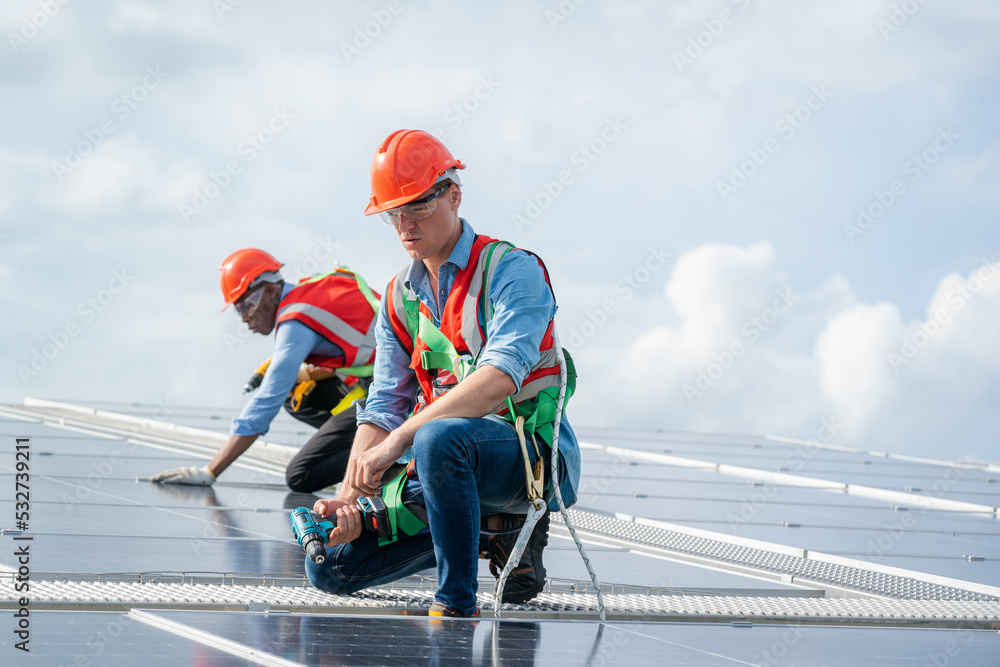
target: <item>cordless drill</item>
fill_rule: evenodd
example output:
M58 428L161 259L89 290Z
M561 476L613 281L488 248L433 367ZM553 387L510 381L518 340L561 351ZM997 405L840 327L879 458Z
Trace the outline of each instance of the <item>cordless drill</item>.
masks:
M326 518L307 508L301 506L290 513L290 519L295 537L299 545L304 549L311 560L318 564L324 562L326 553L324 546L328 540L330 534L336 526L336 513ZM357 498L357 507L361 513L364 529L375 533L380 537L387 537L391 534L386 505L380 496Z
M256 369L254 373L248 381L243 387L243 393L248 393L258 388L262 382L265 374L271 361L270 357Z

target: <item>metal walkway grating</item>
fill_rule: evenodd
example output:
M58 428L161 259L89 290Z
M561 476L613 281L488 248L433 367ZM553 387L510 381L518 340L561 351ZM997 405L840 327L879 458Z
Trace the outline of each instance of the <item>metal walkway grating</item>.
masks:
M799 579L822 584L828 584L864 593L900 599L925 600L1000 601L1000 596L957 586L942 585L921 577L916 571L910 577L866 567L845 565L817 559L814 553L811 558L795 556L720 539L714 539L584 510L570 509L569 513L572 522L581 533L608 539L616 543L656 549L671 553L683 554L721 563L726 563L791 577L792 581ZM560 515L553 515L553 524L563 525Z
M119 582L37 581L32 585L33 609L63 609L122 610L140 608L349 613L403 613L408 610L427 609L433 600L433 590L396 590L382 586L349 596L333 596L309 587L257 585L191 584ZM676 621L680 620L830 623L851 624L908 624L1000 628L1000 605L992 602L764 597L665 595L614 595L604 597L610 619ZM542 593L530 604L505 606L519 617L574 618L593 618L597 612L596 596L579 593ZM1 583L4 593L0 608L13 608L13 578L5 577ZM479 593L479 605L486 610L492 605L490 593Z

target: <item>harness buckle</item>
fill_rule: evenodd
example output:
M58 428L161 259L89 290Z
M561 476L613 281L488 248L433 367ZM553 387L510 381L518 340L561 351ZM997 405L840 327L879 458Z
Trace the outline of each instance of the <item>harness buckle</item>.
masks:
M536 459L533 468L530 460L524 430L526 420L525 416L519 416L514 424L524 463L527 494L533 505L542 499L544 492L544 470L542 457L533 433L531 434L534 448L536 453Z

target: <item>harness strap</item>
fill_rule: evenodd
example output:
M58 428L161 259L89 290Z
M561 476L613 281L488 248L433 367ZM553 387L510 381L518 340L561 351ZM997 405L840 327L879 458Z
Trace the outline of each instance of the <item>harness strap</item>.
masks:
M412 288L407 290L407 294L404 297L403 303L406 320L406 327L415 346L419 331L419 300Z
M367 388L360 385L357 385L346 394L341 400L330 412L331 416L336 416L347 409L357 401L367 396Z
M399 475L382 487L382 496L385 503L391 532L389 536L379 538L379 547L396 542L399 538L399 531L408 536L414 536L429 525L415 515L411 510L404 505L402 498L403 489L408 478L407 469L403 468Z
M506 246L497 261L498 264L515 246L505 241L499 241L492 244L490 249L487 255L484 270L484 283L479 298L478 308L479 314L479 321L483 323L483 332L484 346L486 338L485 331L486 325L493 316L493 308L489 301L489 294L492 277L490 271L490 266L494 251L501 245Z
M508 412L500 417L513 424L520 416L525 418L524 429L526 433L537 435L551 448L553 435L553 426L556 416L559 387L549 387L542 390L532 399L515 405L510 396L506 400ZM564 347L563 352L567 370L567 385L563 404L564 408L575 391L576 383L576 373L575 366L568 351Z
M364 366L346 367L341 367L334 370L349 376L360 378L367 378L373 376L374 364Z
M302 281L302 284L309 284L330 276L341 274L346 274L350 275L355 279L358 289L366 299L375 312L377 313L380 305L379 300L376 299L373 292L361 275L353 271L346 267L337 267L334 271L313 276L306 280Z
M534 436L532 439L536 455L535 466L531 465L530 458L526 443L524 428L525 419L523 416L516 419L515 428L522 455L525 472L525 481L528 498L534 504L534 500L543 498L544 488L544 461Z

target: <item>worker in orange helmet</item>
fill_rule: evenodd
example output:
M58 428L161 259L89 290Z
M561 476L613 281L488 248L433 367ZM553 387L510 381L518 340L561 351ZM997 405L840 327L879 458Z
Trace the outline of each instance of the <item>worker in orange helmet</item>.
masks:
M220 266L220 283L226 306L233 305L236 313L252 332L267 336L276 330L274 353L260 369L259 388L232 424L229 439L206 466L176 468L152 476L152 482L197 485L209 485L265 432L283 404L292 416L319 429L290 462L285 477L291 490L309 493L342 481L356 429L356 406L367 394L375 351L374 327L379 298L359 275L343 268L287 285L280 271L282 264L263 250L248 248L233 252Z
M336 499L317 501L313 509L324 516L337 515L322 564L306 559L307 574L313 586L334 594L347 594L437 565L438 585L431 616L477 616L477 556L489 559L495 576L507 561L529 508L539 506L528 495L555 506L548 472L553 436L558 431L559 487L567 506L575 501L580 472L578 443L566 419L555 425L558 392L572 383L562 384L563 363L554 332L555 301L544 265L536 255L477 233L458 213L463 191L458 171L465 168L438 139L420 130L400 130L387 137L377 150L371 164L371 198L365 214L377 214L391 226L412 262L388 284L377 320L375 373L366 406L358 412L359 425L343 486ZM502 596L505 602L525 602L539 593L546 582L541 553L547 542L548 513L541 516ZM363 530L356 498L380 494L390 510L391 540ZM391 479L394 464L409 460L408 470Z

